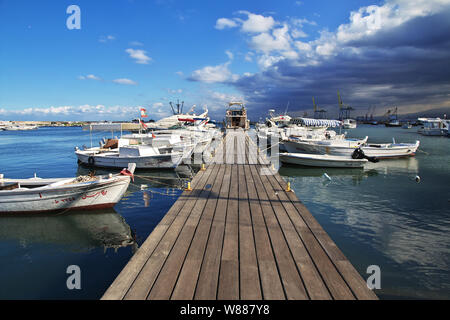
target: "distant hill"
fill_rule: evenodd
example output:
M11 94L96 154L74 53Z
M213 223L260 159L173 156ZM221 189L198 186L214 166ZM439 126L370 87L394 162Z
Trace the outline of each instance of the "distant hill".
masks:
M430 117L437 117L444 118L444 114L446 114L448 119L449 117L450 119L450 107L446 107L444 108L431 109L429 110L413 113L403 114L399 115L399 117L406 118Z

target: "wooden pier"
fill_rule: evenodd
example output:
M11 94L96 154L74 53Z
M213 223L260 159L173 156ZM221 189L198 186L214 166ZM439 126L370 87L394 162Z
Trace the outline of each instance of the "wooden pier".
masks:
M340 299L377 299L376 295L368 289L365 281L294 193L287 190L287 183L273 170L264 156L259 154L256 146L244 131L228 131L224 138L222 147L218 148L213 161L205 170L198 172L191 183L192 191L184 191L104 294L103 299L140 299L227 300Z

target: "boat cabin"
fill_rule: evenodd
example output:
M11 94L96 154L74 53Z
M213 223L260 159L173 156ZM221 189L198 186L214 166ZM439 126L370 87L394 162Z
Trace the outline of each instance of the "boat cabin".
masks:
M226 128L229 129L243 128L244 130L248 130L250 126L250 122L247 118L247 113L244 104L241 102L230 102L228 108L226 112Z

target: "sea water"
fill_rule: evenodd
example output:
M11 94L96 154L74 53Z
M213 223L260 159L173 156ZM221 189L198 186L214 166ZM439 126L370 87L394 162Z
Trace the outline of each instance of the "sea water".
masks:
M167 171L140 171L123 198L113 209L99 211L41 215L0 216L0 299L99 299L121 270L179 196L185 179L193 174L186 168L181 168L175 172ZM120 133L97 132L92 134L77 127L45 127L30 131L0 131L0 172L7 178L28 178L36 175L43 178L58 177L69 177L89 173L90 169L78 165L74 147L97 146L100 139L114 137ZM81 289L68 289L66 281L71 274L67 272L70 265L79 266L81 273ZM116 171L96 169L96 174L102 174Z
M364 169L342 169L283 166L279 172L290 184L298 196L363 277L365 280L373 273L367 273L367 268L371 265L379 266L381 273L381 290L374 290L381 299L450 299L450 139L446 137L431 137L419 135L416 126L410 129L390 128L383 126L360 125L355 129L347 129L347 137L362 137L369 136L369 143L388 143L392 141L410 143L420 140L420 147L415 157L400 159L382 160L377 163L368 163ZM418 183L416 177L420 178Z
M279 173L291 183L291 187L359 272L366 279L368 265L378 265L381 272L381 289L375 291L381 299L450 298L450 161L449 153L450 139L443 137L427 137L416 134L416 129L387 128L380 126L359 125L357 129L347 129L349 138L369 136L369 142L407 142L422 141L416 157L371 163L364 169L324 169L289 166L282 166ZM121 201L112 210L51 215L19 216L0 216L0 299L99 299L181 193L182 183L192 174L187 168L181 167L177 172L163 171L148 171L140 172ZM90 133L78 127L63 128L41 128L31 131L0 131L0 172L8 178L48 177L69 177L90 172L87 168L78 166L74 152L74 146L96 146L102 137L110 138L118 133ZM81 289L69 289L67 268L72 265L79 266L81 271ZM97 174L111 171L97 170ZM420 176L420 183L416 182L416 176Z

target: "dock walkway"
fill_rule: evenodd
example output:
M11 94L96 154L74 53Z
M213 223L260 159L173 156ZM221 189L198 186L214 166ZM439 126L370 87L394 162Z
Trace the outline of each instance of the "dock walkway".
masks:
M288 185L277 172L266 173L271 169L267 161L244 131L228 131L224 138L222 146L218 148L213 161L206 169L197 173L191 184L192 191L184 191L104 294L103 299L175 299L189 300L240 299L245 300L274 299L378 299L356 270L293 192L286 191Z

